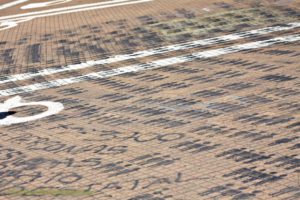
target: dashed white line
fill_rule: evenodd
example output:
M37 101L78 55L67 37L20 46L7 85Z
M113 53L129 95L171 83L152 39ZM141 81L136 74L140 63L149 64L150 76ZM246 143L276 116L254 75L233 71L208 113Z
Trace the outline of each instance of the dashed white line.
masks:
M279 37L267 40L253 42L239 45L222 48L181 56L164 59L159 60L142 64L132 65L115 69L110 70L91 73L84 75L70 78L60 79L30 85L13 88L8 89L0 91L0 97L8 96L41 90L46 89L59 87L80 82L94 79L105 78L119 75L127 73L153 69L160 67L176 64L192 61L201 58L206 58L218 56L233 53L239 52L245 50L255 49L265 47L284 42L291 42L300 40L300 34L291 35L282 37Z
M287 30L295 28L300 27L300 23L289 23L284 26L280 26L268 27L260 29L243 32L237 33L206 39L183 43L167 46L151 49L136 52L131 54L117 55L106 59L100 60L92 60L85 63L70 65L66 66L62 66L58 68L49 68L39 71L35 73L26 73L13 75L4 77L0 77L0 84L16 81L24 80L32 78L39 76L44 76L67 71L73 70L77 70L92 67L96 65L107 64L123 61L130 59L133 59L160 54L179 50L183 50L213 44L222 43L220 42L230 41L252 37L270 33L274 32Z

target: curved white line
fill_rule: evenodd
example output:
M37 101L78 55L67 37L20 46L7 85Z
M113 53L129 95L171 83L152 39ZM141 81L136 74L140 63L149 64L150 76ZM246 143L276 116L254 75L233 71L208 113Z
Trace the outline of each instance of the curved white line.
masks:
M27 103L25 102L21 102L21 96L17 96L7 100L2 104L0 102L0 112L8 112L10 109L25 106L31 106L38 105L47 107L47 110L39 114L31 116L23 117L8 116L3 119L0 120L0 126L7 126L13 124L23 123L26 122L40 119L49 116L56 114L63 110L64 107L62 103L56 102L48 102L50 101L34 102Z

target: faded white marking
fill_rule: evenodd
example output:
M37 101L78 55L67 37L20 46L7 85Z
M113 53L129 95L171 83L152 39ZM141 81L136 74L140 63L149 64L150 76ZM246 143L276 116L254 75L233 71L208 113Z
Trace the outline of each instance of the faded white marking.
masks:
M0 92L0 97L9 96L23 93L32 92L40 90L59 87L71 84L89 80L94 79L105 78L109 77L123 74L127 73L153 69L160 67L176 64L187 62L202 58L206 58L218 56L233 53L239 52L245 50L255 49L265 47L284 42L291 42L300 40L300 34L292 35L266 40L254 42L233 46L212 50L181 56L164 59L159 60L142 64L132 65L118 68L110 70L91 73L85 75L74 77L54 80L35 84L2 90Z
M50 6L54 5L61 4L73 1L71 0L56 0L52 1L45 2L35 3L31 3L21 7L21 9L29 9L38 8Z
M96 65L107 64L123 61L130 59L133 59L160 54L180 50L190 49L191 48L195 48L206 45L215 44L227 41L230 41L252 37L279 31L287 30L295 28L300 27L300 23L290 23L285 26L280 26L268 27L260 29L243 32L216 37L207 39L188 42L167 46L151 49L136 52L131 54L117 55L106 59L100 60L92 60L85 63L63 66L59 68L49 68L39 71L35 73L26 73L13 75L4 77L0 77L0 84L6 83L8 82L24 80L39 76L44 76L67 71L73 70L77 70L92 67Z
M27 0L18 0L11 2L1 5L0 6L0 10L3 9L13 6L15 6L15 5L23 3L29 1Z
M8 29L17 26L18 23L30 20L37 18L52 16L63 14L67 14L72 13L84 11L93 10L106 8L120 6L135 4L147 2L151 1L153 0L138 0L134 1L128 0L110 0L112 1L108 1L97 3L87 4L75 6L53 9L42 11L27 13L8 16L2 17L0 17L0 31Z
M31 102L29 103L21 102L21 97L17 96L7 100L2 104L0 102L0 113L3 112L1 113L9 112L10 109L25 106L37 106L35 105L43 106L47 107L47 111L45 111L39 114L33 116L23 117L15 117L11 115L6 117L5 118L0 120L0 126L9 126L7 125L22 123L36 120L53 115L58 113L63 110L64 107L62 103L56 102L43 101L41 102Z

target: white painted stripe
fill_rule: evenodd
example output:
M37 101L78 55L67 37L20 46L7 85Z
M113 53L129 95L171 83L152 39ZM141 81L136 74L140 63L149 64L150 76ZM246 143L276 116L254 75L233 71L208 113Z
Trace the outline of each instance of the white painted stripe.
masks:
M114 2L124 2L122 3L116 3L107 5L97 6L86 7L78 9L69 10L68 7L60 9L68 9L64 11L54 12L53 13L52 10L58 10L56 9L48 10L48 12L47 11L39 11L42 12L46 12L46 14L35 15L25 16L33 13L31 13L19 14L24 16L23 17L13 18L8 18L12 16L0 17L0 27L4 27L5 28L0 28L0 31L6 30L14 27L18 25L18 23L24 22L30 20L37 18L44 17L53 16L63 14L67 14L77 12L92 10L107 8L113 7L120 6L135 4L147 2L151 1L153 0L139 0L135 1L125 0L111 0L113 1L102 2L97 4L106 4ZM49 12L50 11L52 12L50 13ZM16 16L18 15L13 15Z
M13 6L17 5L18 4L24 3L25 2L29 0L17 0L12 2L11 2L1 5L0 6L0 10L3 9Z
M49 68L39 71L35 73L26 73L13 75L4 77L0 77L0 84L16 81L24 80L32 78L39 76L44 76L67 71L74 70L78 70L95 66L95 65L108 64L116 62L124 61L130 59L135 59L143 57L175 51L179 50L183 50L202 46L207 45L220 43L226 41L230 41L252 37L279 31L287 30L295 28L300 27L300 23L290 23L285 26L280 26L268 27L260 29L237 33L223 36L206 39L183 43L167 46L151 49L136 52L131 54L117 55L106 59L100 60L92 60L85 63L64 66L57 68Z
M38 8L51 6L59 4L68 3L66 2L70 2L73 0L55 0L46 2L31 3L21 7L21 9L29 9Z
M41 15L43 14L56 13L60 14L61 11L68 11L79 12L76 10L81 9L78 11L83 11L85 10L81 10L89 7L93 7L95 8L101 5L111 4L131 1L129 0L108 0L110 1L99 2L97 3L85 4L73 6L69 6L61 8L51 9L41 11L25 13L7 16L0 17L0 20L5 20L10 19L14 20L21 17L39 17L48 16L46 15ZM138 0L142 2L144 1L142 0Z
M24 86L2 90L0 92L0 97L9 96L23 93L32 92L40 90L59 87L71 84L94 79L105 78L120 75L125 73L134 72L152 69L169 65L192 61L196 59L213 57L227 54L239 52L244 50L255 49L265 47L284 42L291 42L300 40L300 34L292 35L266 40L254 42L233 46L202 52L195 53L193 54L163 59L155 61L142 64L133 65L105 71L96 72L80 76L70 78L60 79Z

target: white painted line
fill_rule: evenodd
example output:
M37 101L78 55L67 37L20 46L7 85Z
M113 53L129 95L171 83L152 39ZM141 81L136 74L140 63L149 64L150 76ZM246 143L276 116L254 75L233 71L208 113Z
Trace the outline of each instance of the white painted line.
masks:
M291 42L300 40L300 34L292 35L266 40L254 42L233 46L195 53L193 54L163 59L155 61L142 64L133 65L110 70L91 73L84 75L70 78L60 79L30 85L13 88L8 89L0 91L0 97L8 96L41 90L46 89L59 87L71 84L77 83L94 79L105 78L119 75L127 73L153 69L165 66L187 62L195 60L201 58L206 58L218 56L233 53L239 52L245 50L255 49L265 47L284 42Z
M23 123L26 122L40 119L49 116L56 114L63 110L64 107L62 103L56 102L48 102L50 101L34 102L27 103L25 102L21 102L21 97L17 96L7 100L3 103L4 104L0 103L0 113L4 113L9 112L10 109L25 106L34 106L38 105L47 107L47 110L41 113L32 116L22 117L8 116L3 119L0 119L0 126L7 126L13 124Z
M268 27L260 29L237 33L223 36L206 39L183 43L167 46L151 49L136 52L131 54L117 55L106 59L100 60L92 60L85 63L70 65L66 66L62 66L58 68L49 68L39 71L35 73L26 73L13 75L4 77L0 77L0 84L16 81L24 80L32 78L39 76L44 76L67 71L74 70L78 70L95 66L95 65L108 64L116 62L124 61L129 59L133 59L165 53L179 50L183 50L213 44L217 44L226 41L230 41L252 37L279 31L287 30L295 28L300 27L300 23L290 23L285 26L280 26Z
M38 8L50 6L54 5L61 4L73 1L71 0L56 0L52 1L44 2L35 3L31 3L21 7L21 9L29 9Z
M13 6L17 5L18 4L24 3L25 2L29 0L17 0L12 2L11 2L1 5L0 6L0 10L3 9Z
M107 8L126 5L137 4L151 1L153 0L138 0L134 1L126 0L111 0L113 1L109 1L98 3L96 4L102 6L91 6L93 4L84 4L90 6L88 7L84 6L86 7L76 9L72 9L76 6L62 8L54 9L49 10L23 14L15 15L10 16L0 17L0 27L4 27L0 29L0 31L6 30L16 26L19 24L17 23L23 22L37 18L52 16L63 14L67 14L72 13L85 11L92 10ZM44 14L35 15L39 13L46 13ZM122 3L114 3L116 2L124 2ZM104 4L109 4L107 5L102 5ZM57 11L61 9L62 11ZM78 6L82 6L84 5L80 5ZM115 4L110 4L113 3ZM23 17L18 17L21 16Z
M22 17L30 17L35 16L39 17L41 14L56 13L60 11L75 10L81 8L93 7L102 5L118 3L123 2L127 2L131 0L107 0L109 1L105 1L96 3L84 4L73 6L62 7L62 8L51 9L40 11L25 13L13 15L0 17L0 20L10 19L14 19Z

